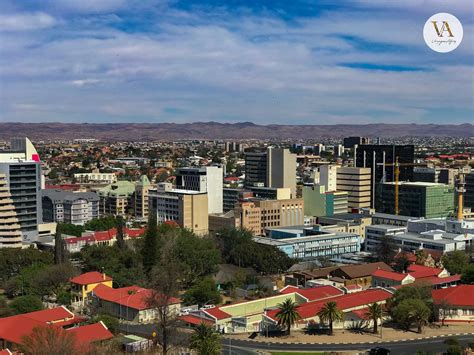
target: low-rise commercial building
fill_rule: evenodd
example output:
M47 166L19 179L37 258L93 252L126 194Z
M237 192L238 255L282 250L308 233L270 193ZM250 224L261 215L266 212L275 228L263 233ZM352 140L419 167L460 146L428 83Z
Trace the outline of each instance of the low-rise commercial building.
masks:
M292 258L296 258L302 260L307 260L316 259L320 257L334 257L342 254L353 253L360 251L360 237L356 234L333 232L322 230L317 226L313 227L297 226L292 227L280 228L271 228L267 229L268 237L254 238L255 241L262 244L275 246Z

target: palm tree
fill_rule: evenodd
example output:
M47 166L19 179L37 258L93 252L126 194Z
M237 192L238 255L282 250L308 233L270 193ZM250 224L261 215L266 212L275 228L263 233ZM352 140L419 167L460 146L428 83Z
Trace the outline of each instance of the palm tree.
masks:
M320 320L325 323L329 323L329 327L330 329L329 334L333 336L333 322L338 321L343 321L344 319L344 315L342 311L337 307L337 303L333 301L329 301L331 302L327 302L317 314Z
M196 351L198 355L217 355L221 353L221 348L220 335L216 332L209 326L204 323L200 323L195 329L191 337L190 342L190 348Z
M410 312L410 317L417 326L418 328L418 333L422 333L423 329L423 326L427 324L429 318L431 313L431 311L422 301L420 302L416 302L419 304L416 304Z
M282 326L286 326L287 330L287 334L290 335L291 327L295 324L297 320L301 318L297 310L297 304L290 299L292 298L287 298L284 302L277 305L278 309L279 309L275 317L278 319L278 325Z
M383 313L381 305L374 302L374 303L368 306L367 311L365 314L366 317L371 319L373 322L373 331L376 335L378 332L378 319L382 319Z

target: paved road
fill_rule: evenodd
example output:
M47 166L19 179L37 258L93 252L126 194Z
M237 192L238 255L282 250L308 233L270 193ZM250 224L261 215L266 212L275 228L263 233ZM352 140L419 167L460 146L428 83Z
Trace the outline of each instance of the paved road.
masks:
M258 350L263 351L295 351L293 352L304 351L367 351L371 348L377 346L389 349L393 355L412 355L419 351L436 354L441 353L446 350L447 346L443 343L446 337L441 337L434 339L426 339L405 341L396 343L392 342L373 344L344 344L340 345L332 344L288 344L260 343L238 340L233 340L229 343L228 339L223 339L223 354L256 354ZM474 339L474 336L461 336L457 337L462 344L466 344Z

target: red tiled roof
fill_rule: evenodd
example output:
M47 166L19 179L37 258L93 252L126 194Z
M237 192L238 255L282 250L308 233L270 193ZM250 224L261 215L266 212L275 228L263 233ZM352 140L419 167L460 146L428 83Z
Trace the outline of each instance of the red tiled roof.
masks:
M0 355L12 355L13 353L8 349L2 349L4 350L0 350Z
M11 343L17 344L21 344L23 336L28 336L32 332L35 327L49 326L43 322L31 319L18 315L4 318L0 318L0 339L3 339Z
M231 318L231 315L223 311L218 307L213 307L215 308L210 308L202 311L205 313L216 319L220 320L222 319Z
M311 288L303 289L292 286L288 286L279 291L282 294L288 294L296 292L310 301L314 301L340 295L345 293L343 291L333 286L327 285L316 287Z
M96 283L100 283L106 281L112 281L112 277L105 275L101 273L96 271L91 271L93 272L88 272L77 276L70 279L70 282L73 283L81 285L86 285Z
M115 238L116 238L117 231L116 228L113 228L106 231L97 231L94 233L94 237L96 241L104 241L111 240Z
M142 236L145 232L145 228L135 229L124 228L124 233L129 236L128 237L132 238Z
M209 325L214 323L206 319L193 315L185 315L180 317L179 318L179 319L187 323L194 325L198 325L202 323L208 324Z
M0 338L16 344L20 344L23 336L29 335L35 327L44 326L54 323L55 326L64 326L70 324L75 324L80 322L84 319L77 317L63 306L55 308L38 311L2 318L0 318Z
M349 309L366 305L376 302L380 302L389 298L393 295L386 290L377 288L378 289L369 289L364 291L336 296L329 299L305 303L296 308L302 319L310 318L315 316L327 302L332 301L336 302L339 309L343 311ZM267 316L275 320L278 309L275 309L267 312Z
M399 281L400 282L404 280L408 275L409 274L406 274L378 269L372 273L372 276L381 278L389 280Z
M68 244L75 244L81 241L90 242L92 243L95 242L95 239L93 235L89 235L87 236L71 238L64 238L65 243Z
M34 320L46 323L51 323L57 321L69 319L75 317L73 313L63 306L54 308L42 310L23 314L17 316L25 317Z
M358 290L363 288L360 285L356 284L351 284L343 287L349 291L354 290Z
M407 271L416 279L424 278L428 277L437 276L443 271L442 269L429 267L420 265L412 264L410 266L409 264Z
M454 282L459 282L461 278L461 274L457 274L447 277L436 277L438 276L429 277L421 279L421 281L429 283L433 285L440 285L449 283Z
M432 290L432 296L435 303L439 303L443 300L454 306L469 306L474 307L474 285L459 285L455 287L451 287L443 289L438 289Z
M98 322L98 323L87 325L69 329L67 331L72 333L75 335L76 339L79 344L89 344L93 342L106 340L113 338L113 335L108 329L102 322Z
M135 309L140 310L149 309L148 300L153 296L153 291L149 289L144 288L137 286L132 286L114 289L103 285L99 285L91 292L97 297L104 300L126 306ZM175 304L180 303L180 300L177 298L171 297L168 304Z

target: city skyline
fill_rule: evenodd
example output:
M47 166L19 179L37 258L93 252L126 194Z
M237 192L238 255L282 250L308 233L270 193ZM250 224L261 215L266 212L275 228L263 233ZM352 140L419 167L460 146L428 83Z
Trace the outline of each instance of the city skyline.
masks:
M454 123L470 122L473 117L473 35L472 2L465 0L447 4L443 1L388 1L348 0L334 5L329 1L299 1L288 3L284 1L234 2L222 1L155 1L151 2L110 0L100 2L51 0L39 3L6 1L1 3L0 32L2 43L0 90L0 122L146 122L150 123L212 121L227 123L250 121L257 124ZM425 21L436 12L448 12L458 17L464 27L464 41L455 51L445 54L436 53L425 45L422 34Z

